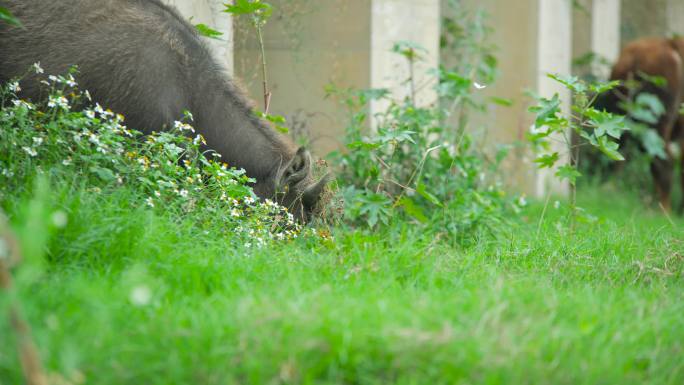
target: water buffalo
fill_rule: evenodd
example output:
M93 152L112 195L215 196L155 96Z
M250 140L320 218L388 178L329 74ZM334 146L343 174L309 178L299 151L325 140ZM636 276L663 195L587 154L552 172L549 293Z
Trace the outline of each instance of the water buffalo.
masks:
M679 114L680 107L684 101L684 38L667 39L663 38L645 38L631 42L625 46L611 72L611 80L619 80L623 81L638 80L641 85L636 92L646 92L656 95L660 100L665 108L665 112L653 127L661 137L666 145L666 159L654 158L651 164L651 172L655 182L657 197L661 205L667 210L671 211L671 194L673 182L674 166L675 157L672 153L670 144L679 143L680 149L684 150L684 117ZM629 93L624 87L620 87L599 100L599 106L612 112L625 113L619 108L620 101ZM656 76L664 78L667 84L658 86L652 83L648 76ZM680 206L680 213L684 208L684 199ZM682 186L684 191L684 175L682 175ZM684 167L684 156L682 162Z
M254 191L261 199L277 197L301 221L309 220L325 186L326 177L316 182L312 176L311 157L305 149L296 147L292 141L276 132L264 121L255 117L252 106L219 65L195 29L174 9L156 0L0 0L0 5L9 9L24 24L24 30L0 22L0 81L5 82L13 77L25 74L32 63L40 62L47 74L65 74L71 65L77 65L79 72L77 79L81 88L89 90L94 100L125 116L128 126L146 133L168 127L187 110L193 114L195 127L206 139L208 147L218 152L229 165L245 169L248 175L256 180ZM22 82L23 98L40 98L40 84L30 76Z

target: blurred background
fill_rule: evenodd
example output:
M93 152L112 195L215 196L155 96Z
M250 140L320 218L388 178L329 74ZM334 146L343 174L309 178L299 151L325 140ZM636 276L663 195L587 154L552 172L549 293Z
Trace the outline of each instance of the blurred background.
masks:
M545 76L549 72L605 79L622 46L639 37L684 35L684 0L317 0L271 0L275 12L264 31L269 83L273 94L270 113L284 115L291 133L322 157L335 150L345 150L341 144L348 118L345 107L328 94L331 88L342 89L389 88L397 99L405 97L409 89L405 81L409 71L404 59L391 51L395 42L410 41L421 47L421 59L415 71L419 104L429 104L439 102L429 70L441 67L455 68L460 74L469 74L478 86L479 111L468 116L468 130L479 135L484 147L521 142L534 117L527 111L531 101L526 92L549 96L559 92L567 107L569 93ZM204 23L224 33L220 41L211 42L226 67L260 105L263 98L260 70L260 49L252 27L247 19L231 19L229 15L221 12L223 0L167 0L196 23ZM508 185L528 194L541 195L549 188L560 189L545 170L537 170L531 163L532 157L522 149L513 152L504 165ZM382 111L385 106L373 101L370 112ZM448 118L455 121L463 118L456 115Z

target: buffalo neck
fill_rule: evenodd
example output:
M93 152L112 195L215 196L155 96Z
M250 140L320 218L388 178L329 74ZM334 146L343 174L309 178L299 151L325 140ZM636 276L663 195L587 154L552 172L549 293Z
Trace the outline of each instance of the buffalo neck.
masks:
M201 79L199 88L193 99L196 129L206 138L208 147L220 154L222 161L233 167L246 169L247 175L260 181L273 176L282 165L286 164L294 154L294 145L256 116L254 110L241 92L220 69L200 73Z

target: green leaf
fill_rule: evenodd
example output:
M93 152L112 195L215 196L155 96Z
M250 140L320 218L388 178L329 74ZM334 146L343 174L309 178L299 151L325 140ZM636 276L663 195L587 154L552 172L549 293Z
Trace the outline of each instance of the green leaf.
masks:
M684 116L684 103L680 106L679 113L680 115Z
M587 87L585 83L576 76L568 76L557 74L547 74L548 77L564 85L568 89L575 93L579 93L581 94L587 92Z
M638 71L637 73L641 79L658 87L666 87L667 85L667 79L664 77L655 75L651 75L646 73L642 71Z
M285 126L286 122L286 118L280 115L275 115L267 114L263 112L259 111L255 111L255 114L259 117L267 120L273 124L274 128L278 131L282 133L289 133L289 128Z
M218 39L219 37L223 36L223 33L218 31L211 28L205 24L199 24L195 25L196 28L200 34L201 35L210 38L219 40Z
M367 217L367 223L370 227L374 227L379 222L386 224L388 223L392 202L384 195L370 192L366 192L358 197L359 213Z
M423 184L419 183L416 190L422 197L426 199L433 204L437 206L442 207L443 205L441 201L435 196L427 191L427 187Z
M611 159L617 161L623 161L626 159L618 151L619 147L618 143L611 140L606 136L602 136L597 138L598 146L599 150L609 157Z
M18 27L23 27L21 23L17 18L13 16L9 10L3 7L0 7L0 21L3 21L11 25Z
M418 60L421 58L420 53L425 53L428 51L423 47L415 42L409 41L401 41L394 44L391 51L395 53L399 54L412 61L414 60Z
M408 197L403 197L398 203L399 206L403 208L406 213L421 222L424 223L428 222L428 219L421 208L411 199Z
M496 97L492 97L491 96L490 101L495 104L507 107L511 107L514 103L513 99Z
M663 115L666 111L666 110L662 102L656 95L648 93L642 93L637 96L636 101L638 105L646 107L650 109L655 115L659 117Z
M537 158L534 162L539 164L539 168L550 168L554 166L559 159L559 154L556 152L552 153L554 154L549 154L543 155Z
M619 139L624 131L628 130L626 125L624 116L616 115L603 111L599 111L591 108L587 110L586 115L589 119L589 125L594 127L594 133L596 137L600 137L606 135L606 134L616 139Z
M98 177L104 181L109 182L116 180L116 176L115 176L114 172L107 168L97 167L94 166L90 168L90 171L97 175Z
M537 106L530 107L529 111L536 114L536 118L535 125L538 127L544 126L548 121L557 117L556 115L560 112L560 107L561 101L559 95L555 94L552 99L539 98Z
M659 158L664 160L667 159L667 155L665 151L665 142L661 136L659 135L657 131L651 128L647 128L640 134L641 143L650 157Z
M577 178L581 177L582 175L574 166L567 164L560 167L557 171L555 175L561 179L567 179L573 185L575 185Z
M270 4L256 0L235 0L233 5L225 4L225 9L223 12L229 13L235 15L253 15L259 18L259 20L264 21L270 17L272 13L272 7Z
M621 82L617 80L613 81L607 82L600 82L592 84L590 84L589 88L592 93L601 94L611 90L617 87L621 84Z

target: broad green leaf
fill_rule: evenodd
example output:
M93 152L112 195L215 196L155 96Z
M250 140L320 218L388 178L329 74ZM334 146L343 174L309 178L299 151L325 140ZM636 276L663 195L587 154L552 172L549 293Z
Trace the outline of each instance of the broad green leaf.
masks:
M557 170L556 175L561 179L567 179L573 185L575 186L577 178L581 177L582 175L574 166L567 164L562 166Z
M218 39L219 37L223 36L223 33L218 31L211 28L205 24L200 23L200 24L195 25L196 28L200 34L201 35L210 38L214 39Z
M22 27L21 23L17 18L13 16L9 10L3 7L0 7L0 21L2 21L14 26L18 27Z
M443 205L441 201L435 196L429 192L428 193L427 188L424 184L420 183L419 183L416 190L421 196L429 201L435 205L442 207Z
M535 124L538 128L544 125L551 119L555 119L558 112L560 112L560 107L561 101L558 94L555 94L552 99L539 98L537 106L530 107L529 111L536 114L536 119Z
M257 0L235 0L233 4L225 4L225 9L223 12L229 13L235 15L252 15L259 18L259 20L264 21L270 17L272 13L272 7L270 4Z
M541 156L537 158L534 162L539 164L539 168L550 168L554 166L559 159L559 153L555 152L551 154L546 154Z
M594 129L595 136L600 137L606 135L606 134L616 139L619 139L624 131L629 130L626 125L624 116L616 115L603 111L599 111L592 108L587 110L586 114L589 119L589 123Z
M592 84L588 87L592 93L601 94L611 90L617 87L621 84L621 82L616 80L617 81L604 82Z
M359 208L359 213L366 216L369 227L374 227L379 222L386 224L388 223L392 203L385 195L369 192L367 192L358 198L360 207Z
M598 146L599 150L609 157L611 159L617 161L623 161L626 159L618 151L619 147L618 143L611 140L606 136L602 136L597 138Z
M407 214L421 222L424 223L428 222L428 219L421 208L411 199L408 197L403 197L397 204L402 207Z
M667 155L665 151L665 143L661 136L659 135L657 131L651 128L647 128L642 132L640 136L641 142L644 148L649 155L649 156L662 159L667 159Z
M568 76L557 74L547 74L548 77L564 85L568 89L576 93L581 94L587 92L587 87L585 83L576 76Z

